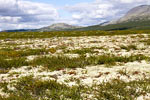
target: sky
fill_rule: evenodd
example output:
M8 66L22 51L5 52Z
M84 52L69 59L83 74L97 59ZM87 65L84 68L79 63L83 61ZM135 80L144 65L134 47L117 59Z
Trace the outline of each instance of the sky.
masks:
M73 25L84 26L94 25L102 23L108 21L115 20L121 17L131 9L134 7L141 5L150 5L150 0L0 0L0 30L19 29L34 29L43 27L48 26L55 23L65 23Z

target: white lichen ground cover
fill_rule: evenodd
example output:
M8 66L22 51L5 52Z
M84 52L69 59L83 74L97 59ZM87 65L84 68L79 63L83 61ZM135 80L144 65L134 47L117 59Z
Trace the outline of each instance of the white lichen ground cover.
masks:
M37 67L29 66L24 66L17 68L11 68L8 72L0 74L0 83L4 83L4 82L8 83L7 88L10 90L15 91L15 87L12 86L20 79L20 78L33 75L32 76L35 78L37 78L44 81L49 80L56 80L58 83L65 84L70 87L77 86L78 86L80 82L80 85L91 87L94 85L98 85L103 83L104 82L110 82L115 79L118 79L128 83L128 82L141 80L144 79L149 79L150 77L150 62L146 60L141 60L143 61L138 61L122 63L118 63L117 65L106 67L106 65L91 65L87 66L84 68L79 68L67 69L67 68L54 71L52 71L48 69L43 66L35 66ZM42 39L21 39L15 40L17 39L7 41L5 40L0 40L0 48L4 48L8 47L14 49L14 48L18 48L19 50L30 49L28 48L36 49L40 49L44 48L47 49L51 49L51 48L55 49L55 52L51 52L51 50L48 54L36 55L31 55L26 57L28 62L29 61L36 59L35 58L43 56L55 56L60 55L72 57L78 57L81 55L80 54L73 53L69 52L66 51L76 50L80 50L84 48L93 48L94 52L93 53L89 52L85 53L86 58L87 57L91 56L95 56L107 54L112 54L116 56L124 56L139 55L137 54L144 55L150 58L150 46L143 42L141 41L148 40L149 36L145 34L140 35L136 34L138 35L129 35L123 36L125 35L109 36L95 36L73 37L58 37ZM150 96L148 92L146 95L142 95L134 99L141 100L146 100L150 99ZM9 94L8 94L3 91L3 87L0 87L0 95L3 97L9 97ZM93 94L90 94L89 97L85 97L84 100L94 100ZM136 47L137 48L132 48L128 50L124 48L121 48L122 46L127 47L131 45ZM7 45L7 44L11 44L12 45Z

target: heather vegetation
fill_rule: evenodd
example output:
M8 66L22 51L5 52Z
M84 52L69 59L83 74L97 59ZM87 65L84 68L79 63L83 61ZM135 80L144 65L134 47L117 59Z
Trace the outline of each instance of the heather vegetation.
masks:
M4 57L10 57L14 58L17 57L21 57L33 55L37 55L48 54L49 50L43 49L33 49L19 50L7 49L3 48L5 49L0 49L0 55Z
M33 76L26 76L28 77L23 77L20 79L18 81L14 87L16 88L16 92L8 90L7 86L4 90L5 91L11 94L11 96L7 98L4 98L0 97L1 100L35 100L40 98L42 100L46 100L46 98L51 98L51 100L66 100L64 99L78 100L82 99L81 94L82 87L75 86L73 87L69 87L65 85L58 83L55 81L50 80L46 81L42 81L38 79L34 79ZM5 86L5 84L1 83L0 86Z
M100 36L111 35L109 36L117 35L121 35L136 34L141 34L145 33L146 34L150 34L150 31L148 30L128 30L116 31L118 30L114 31L109 31L93 30L94 31L88 30L90 31L58 31L54 32L56 31L50 32L1 32L0 35L0 39L6 39L6 41L11 38L14 39L32 38L44 38L59 37L72 37L87 36Z
M89 93L92 97L92 99L101 100L121 100L128 99L126 100L133 99L131 100L136 99L140 96L144 94L145 95L147 95L147 93L150 93L149 87L150 83L150 79L145 79L132 81L127 83L121 80L117 79L114 80L110 82L103 83L97 86L95 85L89 88L78 83L78 86L68 87L67 85L61 84L56 81L49 80L47 81L42 81L38 79L33 78L33 76L26 76L28 77L23 77L18 80L18 82L13 86L17 89L14 91L12 91L7 88L6 84L2 83L0 83L0 86L6 88L2 90L10 94L10 96L5 98L0 96L0 99L3 100L35 100L40 98L42 100L47 100L47 98L51 98L48 100L68 100L66 99L73 100L84 100L84 98L88 97Z
M55 32L33 32L1 33L0 36L0 100L102 100L126 100L130 99L132 100L137 99L143 96L149 95L150 91L149 87L150 75L149 71L150 69L150 54L149 42L150 38L149 35L150 31L135 31L129 30L127 31L77 31Z
M146 60L149 61L150 59L150 58L143 55L135 55L127 57L118 57L113 55L109 55L109 54L107 55L95 56L87 57L87 58L83 56L81 56L77 58L70 58L62 56L54 57L43 57L37 58L30 62L32 66L33 65L41 65L52 70L57 70L67 68L82 68L88 65L100 65L104 64L109 67L113 65L116 65L117 62L124 63L136 61Z

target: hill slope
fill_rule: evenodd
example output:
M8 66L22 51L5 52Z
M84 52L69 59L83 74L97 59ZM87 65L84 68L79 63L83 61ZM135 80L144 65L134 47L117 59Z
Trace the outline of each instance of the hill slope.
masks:
M41 28L41 29L38 30L40 31L57 31L68 30L73 29L82 28L79 26L75 26L64 23L56 23L58 24L53 24L50 26Z
M9 30L5 30L2 32L25 32L34 31L32 32L41 31L65 31L79 28L83 28L81 26L77 26L71 25L64 23L55 23L57 24L53 24L50 26L45 27L38 29L21 29Z
M150 5L141 5L143 6L139 6L134 8L130 10L127 14L117 21L117 23L119 23L131 21L141 21L142 19L142 21L146 20L150 20Z
M86 28L74 29L77 30L81 31L88 30L107 30L105 31L110 30L129 30L127 29L134 30L146 30L150 29L150 20L146 20L148 21L133 21L121 23L115 24L111 24L104 26L97 25L93 26L85 27Z

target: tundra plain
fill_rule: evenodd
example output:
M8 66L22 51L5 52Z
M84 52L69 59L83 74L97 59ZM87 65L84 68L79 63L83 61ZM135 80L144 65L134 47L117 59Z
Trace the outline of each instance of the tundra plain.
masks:
M62 32L54 33L50 32L17 33L0 33L0 48L0 99L3 100L149 100L150 98L150 38L149 31L113 31L107 32L99 31L89 31L85 32Z

